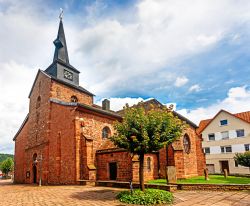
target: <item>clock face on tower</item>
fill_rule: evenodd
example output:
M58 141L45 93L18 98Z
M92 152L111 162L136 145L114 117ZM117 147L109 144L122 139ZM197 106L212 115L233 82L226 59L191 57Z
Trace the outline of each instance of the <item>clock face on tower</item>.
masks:
M73 73L68 71L64 69L64 78L69 80L73 81Z

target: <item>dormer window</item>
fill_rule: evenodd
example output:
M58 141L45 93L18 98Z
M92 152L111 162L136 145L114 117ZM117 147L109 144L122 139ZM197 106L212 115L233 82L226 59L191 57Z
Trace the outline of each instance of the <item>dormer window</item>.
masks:
M224 119L226 120L220 120L220 126L224 126L228 125L228 120Z
M77 97L73 95L72 97L71 95L71 102L78 102L78 98Z

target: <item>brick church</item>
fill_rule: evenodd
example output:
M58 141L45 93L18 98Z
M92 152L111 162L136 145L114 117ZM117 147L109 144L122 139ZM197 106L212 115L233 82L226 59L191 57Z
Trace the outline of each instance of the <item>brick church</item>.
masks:
M139 163L137 157L132 158L126 150L117 148L109 141L108 137L114 133L113 124L116 121L122 121L122 112L115 112L110 110L110 103L107 99L102 102L102 107L94 104L94 95L79 85L79 76L80 72L70 64L67 49L66 42L62 20L60 20L57 38L54 42L55 48L53 62L47 69L38 71L29 95L29 112L17 133L14 137L15 145L15 170L14 181L17 183L37 183L41 178L42 184L77 184L81 181L112 180L121 181L138 180ZM174 112L179 118L187 123L188 127L180 139L167 147L151 154L145 155L145 180L165 177L166 166L175 166L176 170L177 178L185 178L193 176L202 175L205 164L205 160L201 145L201 138L196 133L197 126L186 118ZM145 106L152 104L163 105L155 99L144 102Z

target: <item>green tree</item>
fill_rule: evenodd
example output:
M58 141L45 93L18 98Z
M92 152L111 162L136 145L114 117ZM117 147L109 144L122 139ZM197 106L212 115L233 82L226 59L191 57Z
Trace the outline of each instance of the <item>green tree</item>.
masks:
M250 151L248 151L244 153L236 153L234 159L239 165L244 166L249 168L250 171Z
M13 170L14 163L12 158L7 158L6 160L2 162L0 167L2 168L0 168L5 175L8 176L8 174L10 171L14 171Z
M144 190L144 155L152 152L157 151L167 145L168 145L181 136L185 125L181 120L174 116L171 110L166 107L162 108L156 107L152 107L147 112L141 103L139 106L130 108L127 104L124 109L124 116L122 122L116 122L114 126L116 133L110 138L113 143L120 148L124 148L128 150L132 155L138 155L139 159L139 171L140 187L143 192Z

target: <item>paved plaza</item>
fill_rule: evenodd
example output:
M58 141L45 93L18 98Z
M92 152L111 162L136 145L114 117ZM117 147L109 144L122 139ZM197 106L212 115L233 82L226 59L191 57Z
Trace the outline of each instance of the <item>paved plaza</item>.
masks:
M39 187L35 185L14 185L9 182L11 181L0 180L0 206L51 206L53 205L68 206L121 206L126 205L119 202L115 199L116 194L123 189L103 187L79 186L45 186ZM201 191L179 191L174 193L175 199L174 205L182 206L196 206L201 205L226 206L230 205L239 206L250 206L250 192L223 192Z

